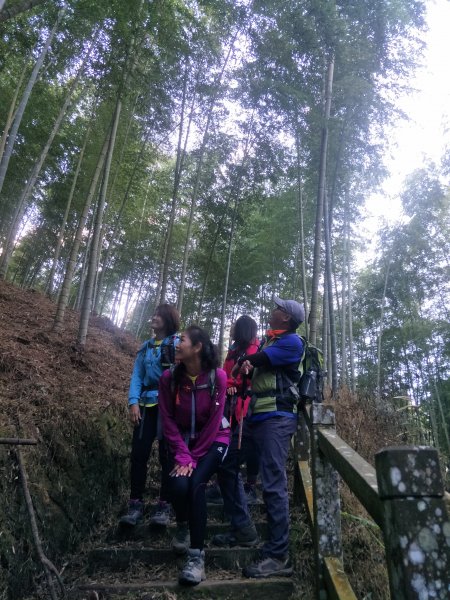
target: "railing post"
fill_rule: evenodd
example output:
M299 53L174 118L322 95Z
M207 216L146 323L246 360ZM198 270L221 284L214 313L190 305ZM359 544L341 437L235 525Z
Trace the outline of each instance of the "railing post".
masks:
M318 428L335 428L335 417L333 408L329 405L313 403L311 407L312 419L312 437L311 444L314 518L314 538L316 582L316 599L325 600L327 596L324 577L324 558L329 557L337 557L342 560L341 520L340 515L340 501L338 483L338 475L336 471L327 460L321 451L318 444Z
M296 448L297 459L301 461L309 462L310 456L310 435L308 425L307 425L303 411L299 408L298 415L297 439Z
M391 597L396 600L446 599L450 598L450 524L444 499L444 488L436 449L428 447L411 446L386 448L376 454L375 459L379 493L383 506L383 530L389 576Z
M299 406L297 433L295 437L294 453L295 457L294 480L294 503L297 505L304 505L308 521L311 528L313 527L312 492L312 486L310 472L310 434L303 410Z

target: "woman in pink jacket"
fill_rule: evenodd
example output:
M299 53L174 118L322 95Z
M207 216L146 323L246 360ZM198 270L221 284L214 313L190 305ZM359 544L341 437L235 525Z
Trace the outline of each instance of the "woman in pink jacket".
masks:
M191 326L181 334L175 353L177 365L173 371L165 371L160 379L159 394L159 404L163 431L169 450L171 467L169 488L172 504L176 514L177 530L172 543L173 550L178 554L188 553L188 559L178 579L181 584L195 585L205 579L204 560L204 541L207 517L205 490L207 482L217 470L227 452L230 434L229 423L223 416L226 393L227 376L223 370L218 368L217 352L206 331L196 326Z

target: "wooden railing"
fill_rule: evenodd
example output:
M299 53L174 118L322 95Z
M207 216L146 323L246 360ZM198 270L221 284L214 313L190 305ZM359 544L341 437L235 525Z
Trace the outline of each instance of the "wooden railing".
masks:
M450 599L450 524L448 508L448 495L445 494L437 452L434 448L421 446L388 447L378 452L375 457L375 469L336 434L333 405L312 403L300 412L298 434L296 440L295 492L305 504L314 542L317 600L352 600L356 598L344 570L342 551L339 476L343 479L383 532L390 589L392 600L412 600Z

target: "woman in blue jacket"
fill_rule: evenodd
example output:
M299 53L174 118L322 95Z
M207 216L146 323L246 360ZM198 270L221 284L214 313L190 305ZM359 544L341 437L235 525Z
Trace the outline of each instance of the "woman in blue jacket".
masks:
M130 420L134 427L132 442L130 471L131 487L127 513L120 518L120 524L133 526L142 520L144 509L143 499L147 476L147 465L153 443L156 437L161 437L158 427L158 386L162 372L174 363L174 349L177 339L176 333L179 329L180 319L178 311L168 304L161 304L156 309L150 323L155 336L146 341L140 349L135 361L130 383L128 400ZM167 490L167 453L164 447L164 441L160 438L159 447L159 455L161 467L161 482L159 503L156 511L149 521L153 524L164 526L169 524L170 508Z

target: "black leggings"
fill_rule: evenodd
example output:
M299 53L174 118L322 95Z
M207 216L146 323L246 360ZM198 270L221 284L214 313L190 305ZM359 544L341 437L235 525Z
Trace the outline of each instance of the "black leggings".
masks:
M210 478L217 470L227 452L227 446L222 443L214 442L206 455L199 460L191 476L169 477L169 486L171 502L176 514L176 519L179 523L189 521L191 548L203 550L207 519L207 511L205 493L206 485ZM170 462L172 469L174 464L174 460L172 456Z
M141 416L141 420L140 424L134 427L132 442L130 473L131 486L130 495L130 499L137 499L142 500L144 495L147 476L147 467L152 445L158 434L158 405L150 407L140 407ZM160 500L169 501L167 485L168 483L168 455L165 440L159 439L159 460L161 467Z

